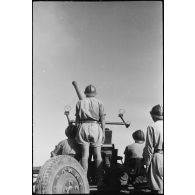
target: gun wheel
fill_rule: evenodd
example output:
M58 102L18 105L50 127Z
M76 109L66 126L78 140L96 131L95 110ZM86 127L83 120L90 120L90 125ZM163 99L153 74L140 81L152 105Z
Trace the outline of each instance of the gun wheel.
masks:
M88 181L83 169L76 159L70 156L64 155L60 155L54 157L50 159L42 166L36 182L35 193L40 194L74 194L85 193L89 193L89 186Z

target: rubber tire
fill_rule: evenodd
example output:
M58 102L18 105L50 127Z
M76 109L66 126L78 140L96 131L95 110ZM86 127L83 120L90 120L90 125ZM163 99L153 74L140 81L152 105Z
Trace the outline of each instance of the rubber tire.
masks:
M67 155L59 155L53 157L47 161L45 163L41 168L38 176L36 181L35 192L37 194L55 194L52 192L52 188L54 180L54 179L58 172L66 167L70 167L76 170L80 176L81 179L83 183L83 192L79 192L82 193L89 193L89 184L86 176L84 171L82 167L78 161L72 157Z

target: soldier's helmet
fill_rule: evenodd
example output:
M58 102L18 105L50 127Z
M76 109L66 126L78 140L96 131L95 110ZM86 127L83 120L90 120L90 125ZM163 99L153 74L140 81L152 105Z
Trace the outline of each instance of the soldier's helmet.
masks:
M162 107L159 103L158 105L154 106L150 112L150 113L152 116L153 117L159 120L163 120L163 116L164 114L163 109L163 105Z
M141 143L143 143L145 140L145 136L143 131L141 130L136 130L132 135L133 139L138 142Z
M90 85L86 87L84 92L87 97L94 97L96 94L96 90L95 86L91 85Z

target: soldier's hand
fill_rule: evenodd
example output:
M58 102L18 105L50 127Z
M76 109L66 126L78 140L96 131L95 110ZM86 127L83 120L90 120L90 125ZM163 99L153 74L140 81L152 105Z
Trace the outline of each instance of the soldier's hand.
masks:
M144 165L144 175L147 176L148 172L148 170L149 166Z

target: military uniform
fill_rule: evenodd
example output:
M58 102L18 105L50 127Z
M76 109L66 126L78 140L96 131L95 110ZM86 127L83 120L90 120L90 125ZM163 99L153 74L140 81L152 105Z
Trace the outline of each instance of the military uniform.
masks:
M132 144L127 146L126 147L124 152L125 156L125 160L124 164L129 174L131 175L132 179L135 179L135 177L140 175L142 170L143 164L143 151L145 144L144 145L145 137L143 131L139 130L136 130L132 135L135 141L136 142Z
M76 137L77 142L80 144L86 145L90 145L93 147L97 147L101 146L102 138L102 129L99 124L100 117L104 117L104 108L102 102L94 97L88 97L88 98L81 100L76 104L76 115L77 121L81 122L80 123L78 131Z
M58 143L55 147L55 148L51 153L51 157L58 155L70 155L76 158L76 159L80 159L79 158L81 154L80 148L78 144L75 139L71 138L70 138L63 140Z
M146 141L146 145L144 149L144 153L143 155L145 160L145 164L148 170L148 181L150 189L162 194L163 192L163 116L159 116L159 119L155 121L150 125L148 126L147 130ZM159 104L156 108L162 109Z
M137 143L133 143L133 144L126 146L124 153L127 157L132 158L143 158L143 151L145 144L141 143L143 144Z
M96 169L97 186L99 190L102 187L103 183L103 171L102 166L101 147L103 140L105 137L105 124L104 109L103 105L101 101L95 98L96 92L96 88L92 85L88 85L90 86L87 86L84 92L86 96L86 98L78 101L76 105L76 123L78 127L78 131L76 137L78 144L80 144L82 152L81 164L84 169L86 174L88 170L89 148L91 146L92 151L95 162L96 168ZM101 123L101 127L100 125L99 123Z

